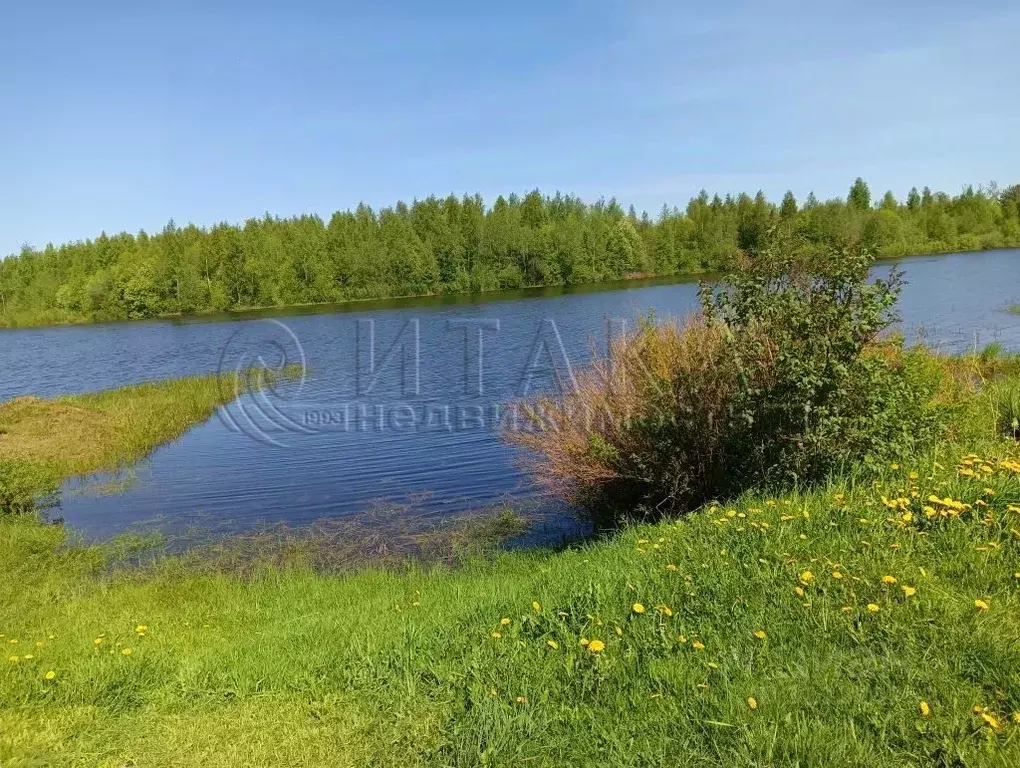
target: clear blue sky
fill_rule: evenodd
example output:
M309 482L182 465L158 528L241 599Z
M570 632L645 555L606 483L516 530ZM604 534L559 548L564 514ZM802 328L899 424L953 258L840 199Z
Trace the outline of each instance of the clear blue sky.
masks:
M901 199L913 183L957 193L963 183L1020 182L1020 92L1016 55L1020 18L1016 2L697 2L428 2L164 3L6 3L0 26L0 253L109 232L159 229L169 220L207 224L263 214L329 213L365 201L376 207L431 194L480 192L486 197L532 189L573 192L588 200L612 196L655 214L664 202L681 206L703 186L711 192L741 191L842 196L855 176L864 175L877 195L890 187Z

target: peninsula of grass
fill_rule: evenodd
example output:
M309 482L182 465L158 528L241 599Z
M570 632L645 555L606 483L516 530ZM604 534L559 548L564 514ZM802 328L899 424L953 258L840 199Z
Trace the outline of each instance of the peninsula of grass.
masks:
M1020 365L1013 359L946 362L942 375L985 382L961 393L951 441L874 473L847 472L815 488L774 495L746 494L727 503L706 505L683 519L628 528L615 536L560 551L515 552L470 560L457 567L368 568L333 576L308 565L267 566L240 577L206 570L169 556L143 568L110 569L108 548L68 546L68 532L24 514L0 519L0 764L69 766L645 765L1016 765L1020 759L1020 460L1016 442L1002 434L999 403L1020 385ZM76 440L22 439L21 454L81 468L143 450L140 434L126 443L137 449L79 448ZM218 403L211 381L193 380L146 391L145 414L175 402L197 418ZM86 404L112 420L127 419L111 393L57 401L68 426ZM183 417L162 414L144 432L165 437L187 426ZM8 436L35 434L26 425L7 417Z
M158 446L174 440L190 427L211 417L218 407L225 405L244 392L273 383L279 376L294 377L300 372L293 366L280 372L264 371L258 375L231 377L212 375L165 380L97 392L46 399L31 396L21 397L0 404L0 508L29 505L34 497L52 490L61 482L71 477L118 469L141 459Z

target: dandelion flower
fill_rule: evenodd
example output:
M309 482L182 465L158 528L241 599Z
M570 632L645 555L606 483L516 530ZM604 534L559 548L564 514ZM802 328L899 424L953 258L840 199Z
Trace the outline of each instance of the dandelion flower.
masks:
M926 701L922 700L919 704L920 713L922 717L929 717L931 712L930 706Z
M848 615L853 612L853 607L851 606L844 606L840 608L841 612Z
M805 594L804 590L800 587L798 586L794 588L794 593L799 597L804 597Z
M645 611L645 606L641 603L634 603L632 606L632 611L636 614L643 614Z
M589 641L588 648L589 652L594 653L602 653L605 649L605 644L603 641L596 639Z
M889 585L895 584L897 580L892 575L886 575L882 577L882 583Z
M532 606L533 609L535 613L540 613L542 609L542 608L541 604L537 601L533 601Z
M97 646L101 645L104 641L104 637L99 637L94 639L93 643L96 647Z
M548 640L547 642L547 646L554 650L558 649L558 643L554 640Z
M837 579L842 579L843 577L842 573L838 570L834 570L832 573L832 578Z
M133 653L131 648L125 648L121 650L121 654L124 656L129 656Z
M981 712L980 716L984 722L997 731L1001 726L1001 725L997 718L993 715L989 713L985 712Z
M16 663L20 661L19 657L14 655L12 655L8 657L8 661L11 663Z
M492 631L491 635L493 639L499 639L502 637L501 633L497 631Z
M30 660L34 659L34 655L32 654L27 654L23 656L24 661L25 660Z
M661 614L667 617L671 617L673 615L673 611L667 606L665 604L656 606L656 610Z
M904 585L900 588L902 588L903 592L906 597L911 597L916 595L917 589L911 586Z
M814 574L809 570L805 570L807 571L802 572L799 577L801 582L804 584L810 584L814 579Z
M756 710L758 707L758 703L754 697L747 697L747 706L752 710Z
M760 640L766 639L767 635L765 631L759 629L753 633L754 637Z
M989 609L989 605L985 600L975 599L974 604L976 609L981 612L987 612Z
M869 613L875 613L879 612L880 608L878 604L872 603L867 604L867 609Z
M144 635L148 630L148 626L144 625L139 625L135 628L135 632L140 635Z
M670 563L665 566L665 570L670 572L674 572L678 570L678 567L674 564Z
M697 650L702 650L705 648L704 644L697 640L696 640L692 643L692 647Z
M501 626L506 626L510 625L511 621L511 619L507 617L503 617L500 621Z
M19 642L19 640L13 638L8 640L8 643L12 645L17 645Z
M515 701L519 704L525 704L529 701L526 697L522 696L518 696Z
M52 670L49 671L44 674L44 680L51 681L56 678L56 672Z

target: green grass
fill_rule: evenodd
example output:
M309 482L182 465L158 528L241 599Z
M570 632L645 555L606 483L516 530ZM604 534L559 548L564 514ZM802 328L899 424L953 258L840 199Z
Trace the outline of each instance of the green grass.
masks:
M329 765L1017 765L1020 759L1020 604L1020 468L1017 445L995 431L995 384L967 403L954 443L873 477L847 475L822 488L707 507L680 521L629 528L611 538L558 552L516 552L472 559L457 568L364 569L332 576L304 566L261 567L244 578L198 569L169 557L145 568L110 569L116 548L67 546L66 532L20 514L0 522L0 765L324 766ZM927 501L932 495L970 506L957 515L927 515L952 507ZM593 639L605 644L599 654L582 644ZM966 457L973 449L988 463Z

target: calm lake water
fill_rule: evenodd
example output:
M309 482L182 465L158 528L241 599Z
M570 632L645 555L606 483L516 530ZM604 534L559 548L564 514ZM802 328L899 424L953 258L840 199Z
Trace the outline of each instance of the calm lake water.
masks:
M161 378L230 371L243 366L305 360L307 376L264 395L244 397L174 443L160 448L118 483L107 477L67 483L52 514L93 539L137 529L179 530L193 526L238 530L274 521L299 524L398 504L422 514L438 516L505 503L547 512L541 535L553 538L575 530L569 511L540 496L494 428L502 414L499 406L527 393L556 390L605 343L608 321L615 328L653 310L659 318L683 316L696 308L696 284L653 281L590 289L548 289L468 298L460 297L350 305L336 312L131 323L0 332L0 401L24 394L47 396L96 390ZM902 259L907 281L899 307L907 334L952 352L997 341L1009 349L1020 349L1020 318L1005 311L1020 300L1020 250Z

